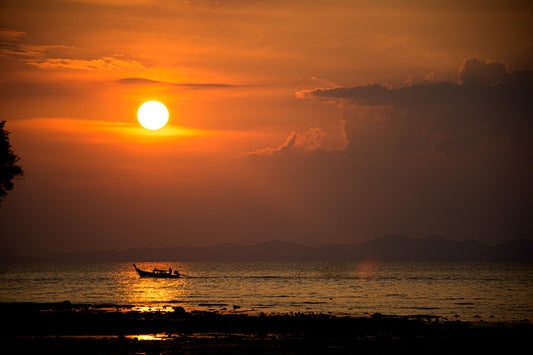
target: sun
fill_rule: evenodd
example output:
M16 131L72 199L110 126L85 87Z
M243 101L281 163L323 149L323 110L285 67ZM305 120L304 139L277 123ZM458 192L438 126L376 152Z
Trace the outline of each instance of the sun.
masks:
M147 101L140 106L137 113L138 121L144 128L152 130L157 130L165 126L168 121L169 113L165 105L157 101Z

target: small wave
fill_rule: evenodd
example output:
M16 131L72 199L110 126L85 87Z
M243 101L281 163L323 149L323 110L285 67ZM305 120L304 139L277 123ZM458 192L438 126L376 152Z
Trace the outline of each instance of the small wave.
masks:
M197 305L203 307L220 307L229 306L228 304L224 303L201 303Z
M233 275L223 275L201 276L197 276L181 275L185 278L190 279L296 279L300 277L273 276L261 276L247 275L243 276Z
M60 278L54 277L50 278L36 278L32 281L39 282L55 282L64 281ZM10 281L19 281L17 280L7 280Z
M345 277L318 276L289 276L285 275L281 276L271 275L218 275L202 276L182 275L183 278L192 279L239 279L243 280L258 279L262 279L269 280L267 279L282 280L300 280L304 281L329 280L365 280L369 279L384 280L395 280L398 278L392 278L386 277L382 278L364 277L353 276Z

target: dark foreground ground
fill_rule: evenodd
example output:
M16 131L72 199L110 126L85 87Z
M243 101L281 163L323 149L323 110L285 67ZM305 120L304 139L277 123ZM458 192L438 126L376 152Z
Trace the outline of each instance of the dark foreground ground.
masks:
M221 314L210 312L186 312L178 306L174 312L139 312L130 306L106 306L73 305L68 302L54 304L0 303L2 330L0 337L2 354L522 354L532 350L529 340L533 335L533 326L530 322L512 323L472 323L456 321L442 321L434 317L395 317L376 314L366 318L342 317L303 314L256 316L241 314Z

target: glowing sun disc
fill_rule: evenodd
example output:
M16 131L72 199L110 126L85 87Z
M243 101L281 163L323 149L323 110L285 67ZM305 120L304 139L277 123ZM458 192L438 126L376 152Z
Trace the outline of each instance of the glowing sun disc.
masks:
M168 121L169 113L166 107L161 103L157 101L147 101L139 107L137 114L138 120L141 125L146 129L155 130L162 128Z

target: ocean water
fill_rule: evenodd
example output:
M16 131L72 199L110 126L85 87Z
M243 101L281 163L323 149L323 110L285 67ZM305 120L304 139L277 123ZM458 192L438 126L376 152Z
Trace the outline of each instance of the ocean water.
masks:
M136 263L142 269L149 270L155 268L179 270L185 277L178 279L140 279L130 263L94 264L0 264L0 302L59 302L67 300L73 303L134 305L163 309L167 306L180 306L188 310L211 310L223 312L270 313L318 313L360 316L371 315L375 313L401 315L436 315L451 320L520 321L526 319L533 320L533 264L505 263L386 263L372 262L350 263L345 262L287 263Z

